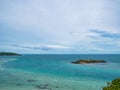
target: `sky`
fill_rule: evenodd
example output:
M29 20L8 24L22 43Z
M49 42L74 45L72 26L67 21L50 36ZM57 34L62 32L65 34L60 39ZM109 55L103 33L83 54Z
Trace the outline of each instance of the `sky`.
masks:
M7 51L19 53L34 54L88 54L120 54L120 4L120 0L0 0L0 51Z

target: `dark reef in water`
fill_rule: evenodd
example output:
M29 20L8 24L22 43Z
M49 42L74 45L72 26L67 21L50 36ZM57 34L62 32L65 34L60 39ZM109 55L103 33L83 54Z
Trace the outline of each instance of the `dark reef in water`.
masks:
M84 64L97 63L106 63L106 61L102 60L94 60L90 59L86 60L85 59L83 60L79 60L71 62L71 63L78 64Z
M28 82L36 82L37 80L30 79L28 80L26 81Z
M25 84L19 83L15 84L18 86L23 86Z
M45 84L43 85L35 85L36 88L41 89L50 90L52 89L48 87L49 85L50 84Z
M21 55L16 53L10 52L0 52L0 56L21 56Z

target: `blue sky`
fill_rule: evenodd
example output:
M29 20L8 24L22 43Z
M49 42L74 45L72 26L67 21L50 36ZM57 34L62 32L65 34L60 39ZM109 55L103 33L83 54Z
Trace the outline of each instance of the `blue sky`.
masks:
M30 53L51 54L90 54L119 53L120 55L120 4L120 0L0 0L0 51L10 51L20 53Z

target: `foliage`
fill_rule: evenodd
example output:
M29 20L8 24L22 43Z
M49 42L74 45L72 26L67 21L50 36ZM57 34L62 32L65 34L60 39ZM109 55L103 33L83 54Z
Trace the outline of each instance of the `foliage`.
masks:
M17 55L17 56L21 54L17 54L12 52L0 52L0 56L12 56Z
M120 90L120 78L116 78L118 79L115 79L110 83L107 84L107 86L103 87L103 90Z

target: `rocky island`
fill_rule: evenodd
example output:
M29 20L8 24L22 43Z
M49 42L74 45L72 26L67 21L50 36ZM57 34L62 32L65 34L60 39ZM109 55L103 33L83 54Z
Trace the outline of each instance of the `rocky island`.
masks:
M16 53L10 52L0 52L0 56L21 56L21 55Z
M89 59L87 60L79 60L71 62L71 63L78 64L84 64L97 63L106 63L106 61L102 60L93 60Z

